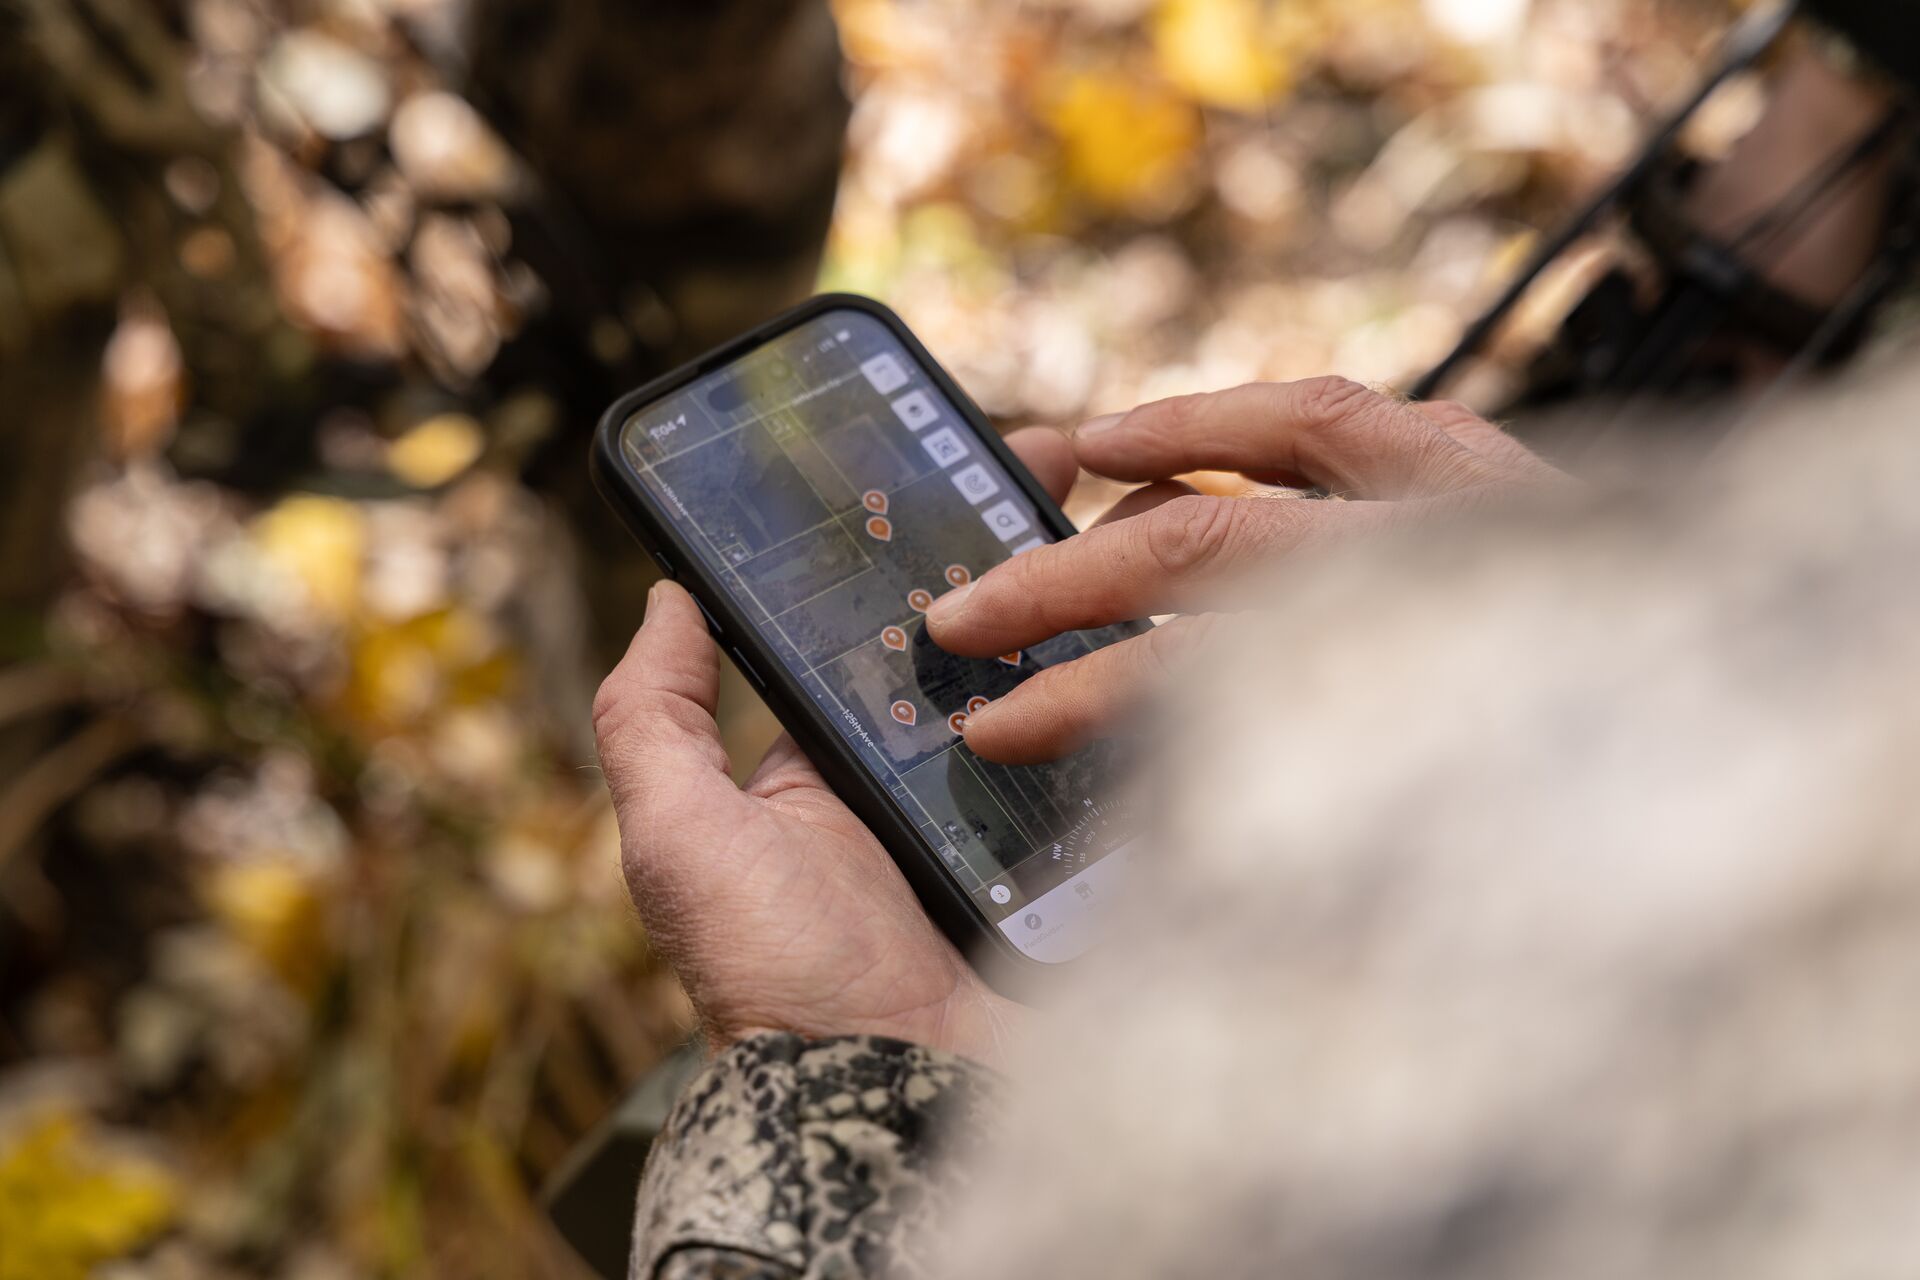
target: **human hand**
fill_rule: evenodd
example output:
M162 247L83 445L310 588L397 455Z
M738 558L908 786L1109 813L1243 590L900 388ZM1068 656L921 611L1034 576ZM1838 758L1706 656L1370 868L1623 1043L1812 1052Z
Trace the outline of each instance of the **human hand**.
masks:
M943 649L965 656L986 656L1018 650L1063 632L1165 613L1231 606L1221 587L1253 566L1306 545L1411 519L1525 486L1564 483L1565 476L1461 404L1407 404L1343 379L1325 378L1286 384L1259 384L1158 402L1084 425L1072 442L1080 465L1114 479L1154 482L1126 498L1106 522L1064 542L1033 549L937 600L926 618L931 636ZM1098 733L1157 683L1173 653L1194 643L1214 621L1203 614L1182 618L1064 665L1046 669L967 718L966 741L976 753L1005 764L1054 759ZM1324 487L1347 502L1201 496L1167 478L1195 470L1234 470L1265 482Z
M1025 1011L992 991L928 919L887 851L830 789L789 736L776 742L744 788L734 786L714 715L719 675L718 652L694 600L677 584L662 581L650 593L646 616L625 657L601 687L594 712L601 761L614 801L628 886L650 936L677 972L716 1048L764 1029L805 1035L868 1034L891 1036L994 1063ZM1014 434L1008 441L1050 492L1063 497L1078 469L1064 435L1038 429Z

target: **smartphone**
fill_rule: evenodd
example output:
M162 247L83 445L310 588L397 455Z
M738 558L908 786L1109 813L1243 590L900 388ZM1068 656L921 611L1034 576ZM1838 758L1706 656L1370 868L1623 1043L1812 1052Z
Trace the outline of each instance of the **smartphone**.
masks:
M621 399L605 413L594 440L594 480L665 574L684 585L704 610L711 631L844 801L882 840L935 922L973 959L1031 968L1071 962L1095 944L1103 903L1114 896L1135 831L1121 794L1116 748L1101 743L1048 765L1005 767L974 756L960 736L966 715L1043 669L1144 631L1144 622L1061 635L1029 649L982 660L952 656L931 642L922 617L935 598L1013 557L1073 534L1072 525L971 402L889 308L862 296L824 295Z

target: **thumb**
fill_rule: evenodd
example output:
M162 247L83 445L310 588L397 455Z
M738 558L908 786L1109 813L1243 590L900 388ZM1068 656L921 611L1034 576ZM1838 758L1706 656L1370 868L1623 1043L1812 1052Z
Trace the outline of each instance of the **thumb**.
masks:
M620 823L628 882L645 917L648 902L659 899L681 853L727 822L745 801L730 779L729 763L714 716L719 680L718 654L696 603L679 585L661 580L649 593L645 618L621 662L604 681L594 703L594 722L599 754Z

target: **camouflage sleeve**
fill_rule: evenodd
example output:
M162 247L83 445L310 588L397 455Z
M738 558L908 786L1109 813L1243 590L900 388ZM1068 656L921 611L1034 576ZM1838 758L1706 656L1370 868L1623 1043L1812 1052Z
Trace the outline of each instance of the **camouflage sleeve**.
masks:
M997 1089L990 1071L952 1055L895 1040L861 1036L812 1041L785 1034L764 1034L735 1045L706 1067L687 1087L650 1154L639 1192L630 1280L791 1280L815 1277L918 1276L932 1271L926 1245L941 1208L954 1192L957 1172L939 1157L944 1135L974 1132L990 1121Z

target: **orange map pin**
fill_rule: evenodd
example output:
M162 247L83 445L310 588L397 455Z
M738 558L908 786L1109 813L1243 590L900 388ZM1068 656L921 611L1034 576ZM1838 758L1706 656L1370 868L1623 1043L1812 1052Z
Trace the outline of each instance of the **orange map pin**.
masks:
M1009 666L1017 668L1020 664L1021 660L1021 651L1015 651L1010 653L997 656L997 661Z
M867 490L862 497L863 506L870 511L884 515L889 509L889 501L887 496L879 490Z
M917 717L916 709L910 701L901 700L893 703L889 711L893 719L902 724L908 726L914 725Z
M966 586L971 580L970 571L965 567L957 564L948 566L945 570L946 581L955 588Z
M932 595L924 589L915 589L909 592L907 599L910 606L917 611L924 612L932 605Z
M989 699L977 695L969 698L966 707L967 714L976 713L989 703Z
M950 730L956 734L963 734L968 718L967 713L963 711L956 711L947 718Z
M905 631L897 626L890 626L883 628L880 637L881 641L885 647L897 652L904 652L907 646L907 636Z
M892 533L892 527L890 521L883 516L876 515L868 519L866 523L866 529L870 536L882 541L890 541Z

